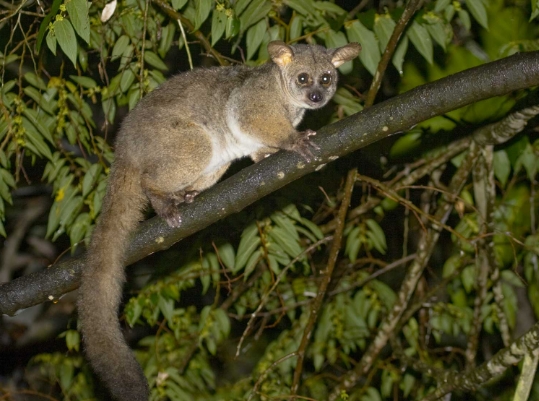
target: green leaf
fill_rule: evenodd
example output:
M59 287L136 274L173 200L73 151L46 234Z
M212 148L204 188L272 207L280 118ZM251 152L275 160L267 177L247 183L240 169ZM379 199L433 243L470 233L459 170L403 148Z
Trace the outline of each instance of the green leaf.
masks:
M31 86L26 86L23 90L25 94L34 100L41 109L48 113L52 115L53 114L52 104L44 99L41 93L35 88Z
M362 50L359 55L361 61L367 70L372 75L374 75L381 57L377 40L373 32L368 29L358 21L355 21L346 27L347 36L350 42L359 42L362 46Z
M252 26L247 30L246 37L247 56L247 60L250 60L254 55L260 46L264 38L267 28L267 24L265 19L261 19L258 23Z
M87 0L69 0L65 2L67 10L71 22L75 30L84 41L89 44L90 42L90 23L88 13L88 4Z
M5 181L0 181L0 194L1 198L5 199L8 203L12 204L12 198L9 186L8 185ZM1 206L2 204L2 211L4 207L4 204L2 201ZM4 172L4 171L8 172L5 170L0 170L0 171Z
M355 97L350 91L342 87L339 87L333 98L333 101L340 106L342 106L345 115L349 116L354 114L362 110L363 108L359 101L359 98Z
M88 213L80 213L76 218L70 228L69 232L70 242L72 246L72 251L74 252L77 244L81 242L85 237L91 225L92 220Z
M477 22L486 29L488 30L488 19L487 12L482 0L465 0L469 10Z
M515 164L515 171L519 171L523 165L530 180L533 180L536 174L538 167L539 162L533 150L532 146L528 143L525 147L523 151L520 155Z
M229 39L237 35L240 31L240 23L239 19L235 17L230 17L232 18L227 18L226 24L225 35L226 38Z
M240 243L237 251L236 258L236 262L232 273L236 273L244 267L251 256L260 244L260 238L258 235L258 229L256 224L252 224L243 231Z
M50 160L52 159L52 154L49 147L46 144L42 136L33 124L25 117L22 118L23 126L25 129L25 136L28 140L26 146L36 154L40 156L43 156Z
M71 223L75 218L80 210L83 204L83 198L80 196L73 196L72 198L66 199L62 206L60 216L59 223L61 227L65 227ZM72 193L76 193L79 191L75 191Z
M38 53L40 52L42 41L48 29L50 23L53 17L55 17L63 0L54 0L49 12L43 20L40 25L36 43L36 49ZM55 50L53 50L48 42L48 36L50 36L50 30L47 36L47 43L53 54L55 54ZM54 48L55 49L55 45Z
M381 379L381 383L380 390L382 397L386 398L390 398L392 394L394 381L392 372L388 370L383 370L382 372Z
M431 64L433 63L433 46L431 38L426 28L422 25L415 21L414 21L408 30L407 35L421 55Z
M66 345L69 351L79 351L80 345L80 335L78 331L76 330L68 330L65 337L66 339Z
M324 18L317 12L313 12L315 8L315 2L311 0L284 0L285 4L296 11L303 16L308 18L313 26L317 26L327 24Z
M286 230L280 227L274 227L269 233L269 237L273 239L278 246L281 248L290 256L294 258L298 256L302 251L302 249L298 242L299 241Z
M434 10L437 13L439 13L445 10L450 4L452 0L437 0L435 5Z
M412 131L401 136L396 140L390 150L390 155L392 158L399 157L409 154L415 150L421 143L422 132L419 130L412 130Z
M212 47L216 44L222 36L225 31L227 23L228 18L223 10L213 9L212 22L211 29Z
M468 294L469 293L473 290L475 282L476 271L476 267L473 265L471 265L464 268L461 273L461 280L464 287L464 288Z
M328 1L316 1L312 4L314 4L314 8L323 12L326 13L332 14L336 16L341 16L347 13L344 9L333 3Z
M75 33L71 24L66 18L61 20L55 21L54 25L54 29L57 41L63 51L73 63L76 67L77 51L77 42L76 38Z
M375 249L379 251L380 253L385 254L387 247L385 235L382 229L375 220L371 219L367 219L366 223L369 229L367 235L371 240L373 245Z
M289 37L292 42L294 40L301 36L303 29L304 18L300 15L294 14L290 23L289 32Z
M445 50L447 44L450 40L450 37L448 37L448 33L452 31L446 30L443 21L440 19L434 22L426 24L425 26L427 30L433 39Z
M164 317L170 322L173 320L174 312L174 300L169 298L166 298L159 294L159 298L158 305Z
M164 58L168 52L172 44L176 30L176 23L170 23L161 29L161 38L159 46L158 52L161 58Z
M11 187L15 187L16 185L15 181L13 177L9 171L5 169L0 169L0 177L4 183Z
M506 151L504 149L494 152L493 167L495 176L499 181L502 187L505 188L508 179L511 171L511 164L508 156Z
M144 59L147 63L156 68L163 70L168 70L168 68L164 62L155 53L151 51L145 51L144 55Z
M404 58L407 52L408 46L409 41L407 36L402 36L399 45L398 45L394 54L392 58L392 62L395 67L401 76L403 75L403 66Z
M141 99L141 92L139 87L138 85L134 87L131 87L128 93L128 102L129 110L131 111Z
M111 61L113 61L122 56L127 47L130 43L130 39L127 35L123 35L118 38L113 48L111 57Z
M387 310L391 310L397 298L395 292L386 284L378 280L372 280L368 285L377 293L379 298L383 303Z
M523 288L526 286L522 279L516 274L511 270L502 270L501 273L501 279L506 282L516 287Z
M90 89L96 88L98 86L97 85L96 81L89 77L85 76L80 76L70 75L70 79L83 87Z
M470 31L471 27L471 23L469 13L465 10L461 9L459 10L458 11L458 15L460 20L465 28L469 31Z
M100 176L102 170L102 166L98 163L91 166L86 173L83 180L82 185L82 197L86 197L93 188L95 184Z
M33 109L26 108L23 112L23 114L37 129L41 136L47 140L51 144L55 145L55 141L53 140L52 135L50 131L50 125L46 123L44 114L37 111Z
M218 253L220 258L223 263L228 269L233 270L235 265L235 252L233 246L229 243L225 243L218 248Z
M323 232L321 230L316 224L309 220L305 218L300 218L300 222L306 227L308 228L311 233L315 236L317 240L321 240L324 236Z
M534 19L539 15L539 0L531 0L532 6L532 12L529 20L530 22Z
M216 323L222 334L223 339L229 336L231 326L230 325L230 320L226 312L222 309L215 309L214 311L214 315Z
M34 72L28 72L24 74L24 76L25 80L32 85L38 89L42 91L46 91L47 87L45 83L42 78L37 76ZM6 90L9 91L9 89Z
M244 281L246 281L251 273L253 272L261 257L261 250L259 249L251 255L248 260L245 267L244 277Z
M198 30L203 23L205 22L208 17L212 9L213 0L197 0L195 3L195 7L196 11L194 23L195 27L195 30Z
M171 3L174 9L178 11L183 8L188 1L189 0L171 0Z
M290 237L292 241L299 241L299 236L293 219L287 215L283 213L277 212L271 216L272 220L276 223L276 225L285 230Z
M131 63L134 52L134 48L135 48L133 44L129 44L125 49L121 57L120 61L119 70L124 70L127 65L127 64ZM152 75L155 72L153 71L148 72Z
M395 28L396 24L389 14L383 14L381 15L376 15L373 30L377 37L379 42L379 49L381 53L383 53Z
M345 252L348 256L351 261L354 262L357 260L357 256L361 247L362 242L359 235L361 231L361 227L354 227L347 236Z
M414 376L408 373L407 372L404 376L404 377L400 383L400 387L403 392L404 396L405 397L409 397L408 396L414 387L416 381Z
M454 6L452 5L454 4L451 4L445 8L444 13L444 17L446 21L451 22L453 18L456 11Z
M131 69L127 68L121 75L120 86L120 90L124 93L128 91L135 80L135 75Z
M58 369L59 373L59 377L58 377L60 385L63 391L66 392L69 390L72 384L74 376L74 368L73 364L72 364L67 361L62 361Z
M54 55L56 56L57 41L55 32L53 31L49 31L46 38L46 42L49 49L53 54Z
M102 102L102 108L106 117L108 122L112 124L114 121L116 113L116 104L113 98L107 98L109 99L104 99Z
M272 3L267 0L253 0L246 9L239 17L240 25L240 31L244 32L252 25L258 22L268 14L272 7Z
M251 0L238 0L238 1L233 3L234 9L234 11L236 15L240 15L247 7L250 4Z

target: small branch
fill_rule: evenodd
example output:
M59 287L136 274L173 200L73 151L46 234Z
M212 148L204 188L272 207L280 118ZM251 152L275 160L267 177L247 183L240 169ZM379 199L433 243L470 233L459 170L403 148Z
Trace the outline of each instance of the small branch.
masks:
M349 208L354 185L356 180L357 170L352 168L348 173L345 185L345 192L338 215L338 223L335 231L326 269L322 273L322 279L316 296L311 306L309 318L304 329L300 345L296 353L298 357L291 388L291 395L296 396L299 387L305 354L314 326L318 319L319 313L329 285L342 243L343 234L346 222L346 216ZM292 401L296 398L292 396Z
M229 65L229 62L218 52L213 48L212 48L211 44L201 31L195 29L194 25L186 18L180 13L175 10L168 4L163 0L151 0L156 4L171 18L178 21L179 24L184 27L192 33L200 42L208 54L212 55L217 61L221 66ZM187 47L187 42L185 44Z
M331 237L326 237L313 244L302 252L297 256L286 266L282 270L277 277L277 278L269 290L265 292L265 293L261 299L259 305L256 310L252 313L246 328L243 333L237 346L236 357L238 357L240 353L243 342L247 335L251 330L254 324L254 320L259 314L262 309L266 304L269 298L274 291L289 268L293 266L296 262L302 258L307 254L326 242L328 242Z
M417 249L417 257L410 267L402 284L395 303L392 309L384 319L374 339L370 344L357 365L344 376L340 384L335 387L329 398L330 401L336 401L343 391L347 391L354 387L359 380L368 373L383 347L387 344L388 339L394 330L407 307L421 275L429 260L440 233L440 224L430 229L421 236ZM460 193L475 162L478 152L478 146L474 144L471 148L455 174L448 188L448 192L455 195ZM445 195L445 201L441 203L435 214L435 220L445 225L453 206L451 197Z
M409 0L404 11L396 25L383 53L382 57L379 63L365 101L365 107L369 107L374 104L374 101L380 87L383 77L396 48L400 38L408 23L412 18L416 11L420 8L422 0Z
M536 348L535 352L525 354L520 376L515 393L513 401L527 401L529 397L532 386L534 382L535 374L537 370L537 366L539 362L539 353Z
M494 262L491 257L491 253L488 248L492 243L492 236L487 236L493 228L492 215L494 208L495 192L494 173L492 164L493 158L493 145L488 145L480 150L478 160L473 170L473 185L475 201L480 225L476 249L476 256L475 260L476 268L476 295L474 301L474 308L473 317L467 344L466 354L466 360L468 368L473 368L475 365L475 361L482 323L482 308L486 301L488 281L489 275L494 267L490 262Z
M517 364L526 356L537 352L539 348L539 321L525 334L509 346L496 353L492 359L482 364L471 371L465 371L459 374L454 374L448 377L447 381L440 383L436 390L423 399L422 401L433 401L437 400L450 392L457 390L473 391L486 382L501 375L509 367Z
M247 401L251 401L256 394L258 393L258 389L264 380L268 373L272 370L279 364L291 358L292 357L297 356L297 353L293 353L287 354L271 364L260 376L254 386L247 400Z

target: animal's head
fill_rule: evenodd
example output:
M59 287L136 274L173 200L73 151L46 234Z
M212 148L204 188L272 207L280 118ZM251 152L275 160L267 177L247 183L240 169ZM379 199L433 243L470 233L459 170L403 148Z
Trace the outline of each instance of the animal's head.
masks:
M272 60L279 68L281 75L284 90L290 102L301 108L316 109L324 106L333 96L337 88L338 73L337 68L344 63L353 59L359 55L361 47L358 43L351 43L335 49L330 49L317 45L296 45L290 46L281 41L273 41L268 44L268 51Z

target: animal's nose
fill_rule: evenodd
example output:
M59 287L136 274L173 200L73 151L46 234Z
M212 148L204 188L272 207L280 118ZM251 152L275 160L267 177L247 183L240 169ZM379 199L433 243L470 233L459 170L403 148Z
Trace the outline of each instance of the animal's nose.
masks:
M321 93L317 91L313 92L311 92L308 97L310 101L317 103L323 100L323 97Z

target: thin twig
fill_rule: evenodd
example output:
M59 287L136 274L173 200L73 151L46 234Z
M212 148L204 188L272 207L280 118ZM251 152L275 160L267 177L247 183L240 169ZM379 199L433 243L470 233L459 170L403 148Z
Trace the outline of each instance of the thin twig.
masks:
M429 260L440 235L441 227L447 220L453 207L453 196L445 196L434 216L434 220L439 222L438 227L430 229L422 234L417 249L417 257L411 265L402 284L395 303L392 309L384 319L375 337L356 366L344 376L342 382L334 388L329 397L329 401L335 401L343 391L347 391L354 387L364 375L369 372L375 360L387 342L408 306L409 302L419 280ZM450 193L456 195L460 193L476 160L479 147L474 143L453 177L448 189Z
M238 357L240 353L242 345L247 335L251 330L254 323L254 320L258 315L281 280L284 276L288 269L304 256L322 244L328 241L332 237L325 237L310 246L298 255L286 266L282 270L277 277L275 281L269 290L265 293L261 299L260 303L256 310L252 313L249 321L238 344L236 352L236 357Z
M296 396L299 387L301 375L303 368L303 363L307 347L315 324L318 319L319 314L335 266L342 243L343 233L346 221L346 217L350 203L354 185L356 180L357 170L353 169L348 172L347 179L345 185L345 192L338 215L338 224L334 234L332 246L330 250L328 263L325 270L322 275L322 281L318 289L318 292L311 306L310 314L299 346L297 352L298 359L294 373L293 382L291 388L291 395ZM292 396L292 401L296 398Z
M535 323L529 331L517 340L498 352L490 359L471 371L457 372L451 375L444 381L439 384L435 391L426 396L422 401L434 401L453 391L458 390L473 391L487 381L499 376L510 366L518 364L525 356L536 352L539 348L539 323Z
M421 5L422 0L410 0L406 6L404 11L401 17L397 23L390 38L379 63L365 101L365 107L368 107L374 104L374 101L380 87L384 74L397 46L399 40L407 25Z
M211 44L205 36L200 30L196 30L193 24L186 18L180 13L175 10L168 4L163 0L151 0L156 4L171 18L175 20L180 20L182 25L193 35L198 39L208 54L215 58L220 65L224 66L229 64L221 55L221 54L212 48Z
M189 64L191 71L194 68L191 54L185 31L181 19L177 19L177 22L180 28L180 29L184 43L188 59Z

